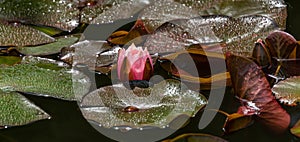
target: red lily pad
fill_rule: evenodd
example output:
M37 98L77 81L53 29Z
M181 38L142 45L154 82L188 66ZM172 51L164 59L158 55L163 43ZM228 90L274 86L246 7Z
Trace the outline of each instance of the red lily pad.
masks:
M274 57L281 59L287 59L295 48L296 48L298 44L295 38L291 35L285 32L281 31L277 31L272 33L271 33L265 40L270 52L271 56Z
M269 83L260 67L251 60L247 58L230 54L229 52L226 59L228 70L229 70L232 82L232 85L237 96L241 101L242 105L239 109L239 113L246 115L257 115L260 119L258 120L269 129L277 133L281 133L285 132L288 128L290 121L290 116L279 104L276 100L272 93Z

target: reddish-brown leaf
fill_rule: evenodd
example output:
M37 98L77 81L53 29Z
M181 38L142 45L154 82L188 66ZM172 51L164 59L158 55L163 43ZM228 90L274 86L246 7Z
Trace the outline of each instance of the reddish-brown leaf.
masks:
M282 133L286 131L289 125L290 121L290 116L279 104L275 99L273 95L269 84L264 74L258 65L251 60L247 58L230 54L231 53L227 53L227 58L226 60L228 69L230 73L233 87L235 91L235 93L240 99L242 103L241 112L245 115L251 115L256 114L260 118L259 121L271 130L277 133Z
M269 48L270 53L272 57L276 57L281 59L285 59L289 57L292 52L296 47L297 46L297 42L293 36L285 32L281 31L277 31L272 33L265 39L266 43Z

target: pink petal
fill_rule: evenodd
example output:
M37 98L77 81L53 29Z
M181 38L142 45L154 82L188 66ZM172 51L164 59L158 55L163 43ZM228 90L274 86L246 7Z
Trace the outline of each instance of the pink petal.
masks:
M119 78L121 78L121 68L124 61L125 56L126 52L125 49L121 48L123 49L120 49L118 54L117 69L117 73Z

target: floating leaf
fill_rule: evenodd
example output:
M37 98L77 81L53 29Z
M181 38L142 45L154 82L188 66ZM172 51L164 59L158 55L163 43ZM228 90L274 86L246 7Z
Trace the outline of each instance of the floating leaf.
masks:
M287 19L286 7L285 2L282 0L263 0L259 1L247 0L233 1L235 0L207 0L203 1L191 0L174 0L183 3L196 9L199 9L200 13L200 15L224 15L232 17L239 17L253 15L261 15L265 16L270 17L275 20L282 30L285 29L286 17Z
M187 19L199 16L199 15L196 11L189 7L183 5L179 3L167 0L158 0L160 1L155 1L141 11L140 16L139 14L139 19L142 19L146 27L149 32L153 32L153 31L164 23L170 21L170 20L181 19Z
M190 133L186 134L183 134L172 139L162 141L165 142L227 142L227 141L221 138L211 135L207 134L195 133Z
M25 55L32 55L39 56L55 54L59 53L63 47L68 47L75 43L78 39L78 37L74 36L70 36L68 37L61 37L57 39L57 41L52 43L38 46L32 47L33 46L23 47L17 47L16 49L21 53Z
M49 43L54 41L54 38L51 37L39 31L29 27L23 25L19 23L11 23L11 24L3 22L0 19L0 46L22 46L35 45Z
M69 0L61 1L63 0L41 0L37 1L33 0L21 0L23 1L15 0L2 0L0 3L0 17L7 21L16 21L20 22L25 23L55 27L59 28L63 30L70 31L76 27L79 23L79 8L78 10L76 2Z
M260 118L259 121L264 125L271 130L276 133L282 133L286 131L289 125L290 121L290 116L279 104L276 100L272 93L269 83L260 67L251 60L247 58L230 54L228 52L226 59L228 70L229 70L232 82L232 85L237 96L241 101L242 105L239 109L239 113L246 115L256 115Z
M276 98L280 100L279 101L289 105L296 105L300 100L300 77L298 76L294 76L296 77L292 77L285 79L287 80L281 81L273 86L272 90L275 95Z
M9 88L4 89L1 85L0 94L0 126L11 126L22 125L35 121L49 118L49 115L47 114L39 108L30 102L22 96L14 92L9 91L8 92Z
M69 64L71 64L74 66L78 64L83 64L87 65L90 69L95 70L102 72L104 68L108 67L109 69L107 70L110 70L110 65L116 61L118 53L119 47L112 47L105 41L95 41L85 40L76 43L71 46L67 48L62 49L62 55L61 59Z
M1 67L0 74L1 74L0 79L0 89L10 88L15 91L30 92L47 95L64 99L74 100L77 99L81 99L80 97L89 91L89 79L81 73L69 69L61 63L46 59L40 58L29 57L25 57L20 64L13 66L7 66Z
M81 110L86 119L96 122L104 127L109 127L128 126L132 128L141 128L147 126L165 127L176 117L183 114L193 117L200 109L204 107L207 102L204 96L196 92L189 90L182 84L178 81L174 80L166 80L156 84L150 88L136 88L133 90L128 89L121 84L116 84L112 86L103 87L85 96L81 104Z
M265 37L274 30L278 29L276 23L271 19L267 17L261 16L247 16L238 18L234 18L225 16L206 16L204 17L198 17L191 19L185 20L185 19L169 21L169 22L164 24L160 27L150 36L146 39L145 45L151 53L156 53L173 52L184 49L189 46L195 44L199 44L226 43L226 48L222 48L223 52L230 51L239 54L250 56L253 50L253 43L255 43L258 37Z
M4 64L5 65L13 65L18 63L21 62L22 58L21 60L21 57L15 56L0 56L0 66Z
M296 48L298 43L297 42L295 38L291 35L285 32L281 31L276 31L267 36L266 40L266 45L269 49L271 56L274 57L281 59L287 59L295 48Z
M101 8L95 9L96 8L92 8L96 10L92 10L88 7L86 7L83 11L83 16L82 14L83 22L85 22L93 24L98 24L111 23L117 20L130 18L136 14L148 5L150 4L150 1L148 0L128 0L122 1L114 0L112 4L108 3L103 3ZM95 13L92 12L95 11L99 11ZM111 6L109 9L108 6L111 5ZM100 11L103 10L103 12Z
M228 116L224 126L224 129L226 133L230 133L247 127L253 123L254 119L253 120L252 116L243 115L238 113L233 113Z
M296 58L298 59L278 59L278 61L282 63L282 66L281 66L288 77L289 76L300 76L300 58Z
M190 82L189 87L196 86L199 88L199 83L202 90L208 90L213 89L210 87L224 87L225 84L230 85L230 78L229 74L226 70L225 62L225 58L223 54L216 53L212 52L206 52L200 49L191 49L193 48L181 51L164 56L160 58L162 68L169 72L174 76L186 82ZM211 86L214 80L214 86Z

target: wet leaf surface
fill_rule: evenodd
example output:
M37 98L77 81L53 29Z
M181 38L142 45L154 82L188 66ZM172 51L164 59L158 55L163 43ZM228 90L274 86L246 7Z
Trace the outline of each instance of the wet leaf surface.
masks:
M59 28L67 31L71 31L73 29L78 25L79 21L79 9L77 9L77 5L75 1L69 0L42 0L38 1L32 0L21 0L23 1L15 0L2 0L0 3L0 17L7 21L15 21L32 24L50 26Z
M127 89L121 84L112 85L114 86L103 87L85 96L81 104L81 110L86 119L94 121L104 127L109 127L128 126L132 128L141 128L146 126L159 127L166 127L173 119L182 114L193 116L207 103L205 97L198 93L187 89L185 86L181 86L180 82L173 80L167 80L156 84L150 88L136 88L132 91ZM135 108L134 111L126 111L128 107Z
M211 0L201 1L207 3L206 5L195 2L195 0L178 0L196 8L201 9L200 14L203 15L224 15L232 17L240 17L252 15L261 15L270 17L276 21L276 22L282 30L285 29L286 19L287 15L285 2L282 0L269 0L263 1L243 0L239 1L225 0Z
M227 142L227 141L223 139L212 135L199 133L190 133L186 134L183 134L172 139L165 140L162 142Z
M0 19L0 46L21 46L34 45L43 44L47 43L54 42L54 38L51 37L39 31L29 27L23 25L19 23L12 23L2 22Z
M29 92L57 97L63 99L73 100L77 99L81 99L81 96L88 92L89 86L88 78L82 74L71 70L61 63L46 59L40 58L28 57L24 57L21 63L14 66L7 66L1 67L0 74L1 74L0 81L0 86L1 90L7 90L7 89L15 91ZM75 75L72 81L72 72Z
M139 16L139 19L142 19L144 24L145 24L148 31L152 32L164 23L170 21L170 20L181 19L187 19L199 16L199 15L196 10L194 10L191 8L177 2L170 1L166 0L161 0L157 1L153 1L153 3L142 10Z
M1 86L0 93L0 121L0 126L11 126L24 125L37 120L45 119L49 118L49 115L33 104L26 99L24 97L17 93L9 91L5 91Z
M109 4L104 4L101 9L105 10L101 13L97 14L95 18L92 17L94 16L88 16L90 17L86 20L86 18L82 20L85 21L91 21L91 22L88 23L94 24L98 24L111 23L117 20L124 19L126 19L132 17L147 6L148 4L149 6L150 2L149 0L127 0L119 1L117 0L112 3L110 8L106 8L105 5L109 6L107 5ZM90 9L86 8L87 9L83 11L90 13L91 11ZM93 19L92 22L91 19L92 19Z
M199 17L187 20L179 20L169 21L168 23L164 24L155 31L154 34L149 36L146 41L145 45L151 53L155 53L174 52L178 50L184 49L190 45L197 44L226 43L226 48L222 49L224 53L228 51L241 55L251 56L253 48L253 44L258 39L256 38L265 37L274 30L278 29L276 24L269 17L257 16L247 16L238 18L234 18L225 16L211 16Z
M96 70L102 72L106 72L110 71L111 66L109 66L113 63L116 63L119 47L117 46L113 47L109 45L106 41L101 41L85 40L76 43L69 47L65 48L62 49L61 61L62 60L74 66L80 64L84 64L88 66L91 70Z
M294 76L286 79L287 80L281 81L273 86L272 90L275 95L276 98L280 100L279 101L288 105L297 105L297 104L300 100L299 95L300 97L300 77L298 76Z
M78 37L74 36L70 36L68 37L61 37L57 38L55 42L43 45L37 46L31 47L33 46L23 47L16 47L17 50L21 53L25 55L30 55L39 56L55 54L59 53L63 47L68 47L75 43L78 39Z

